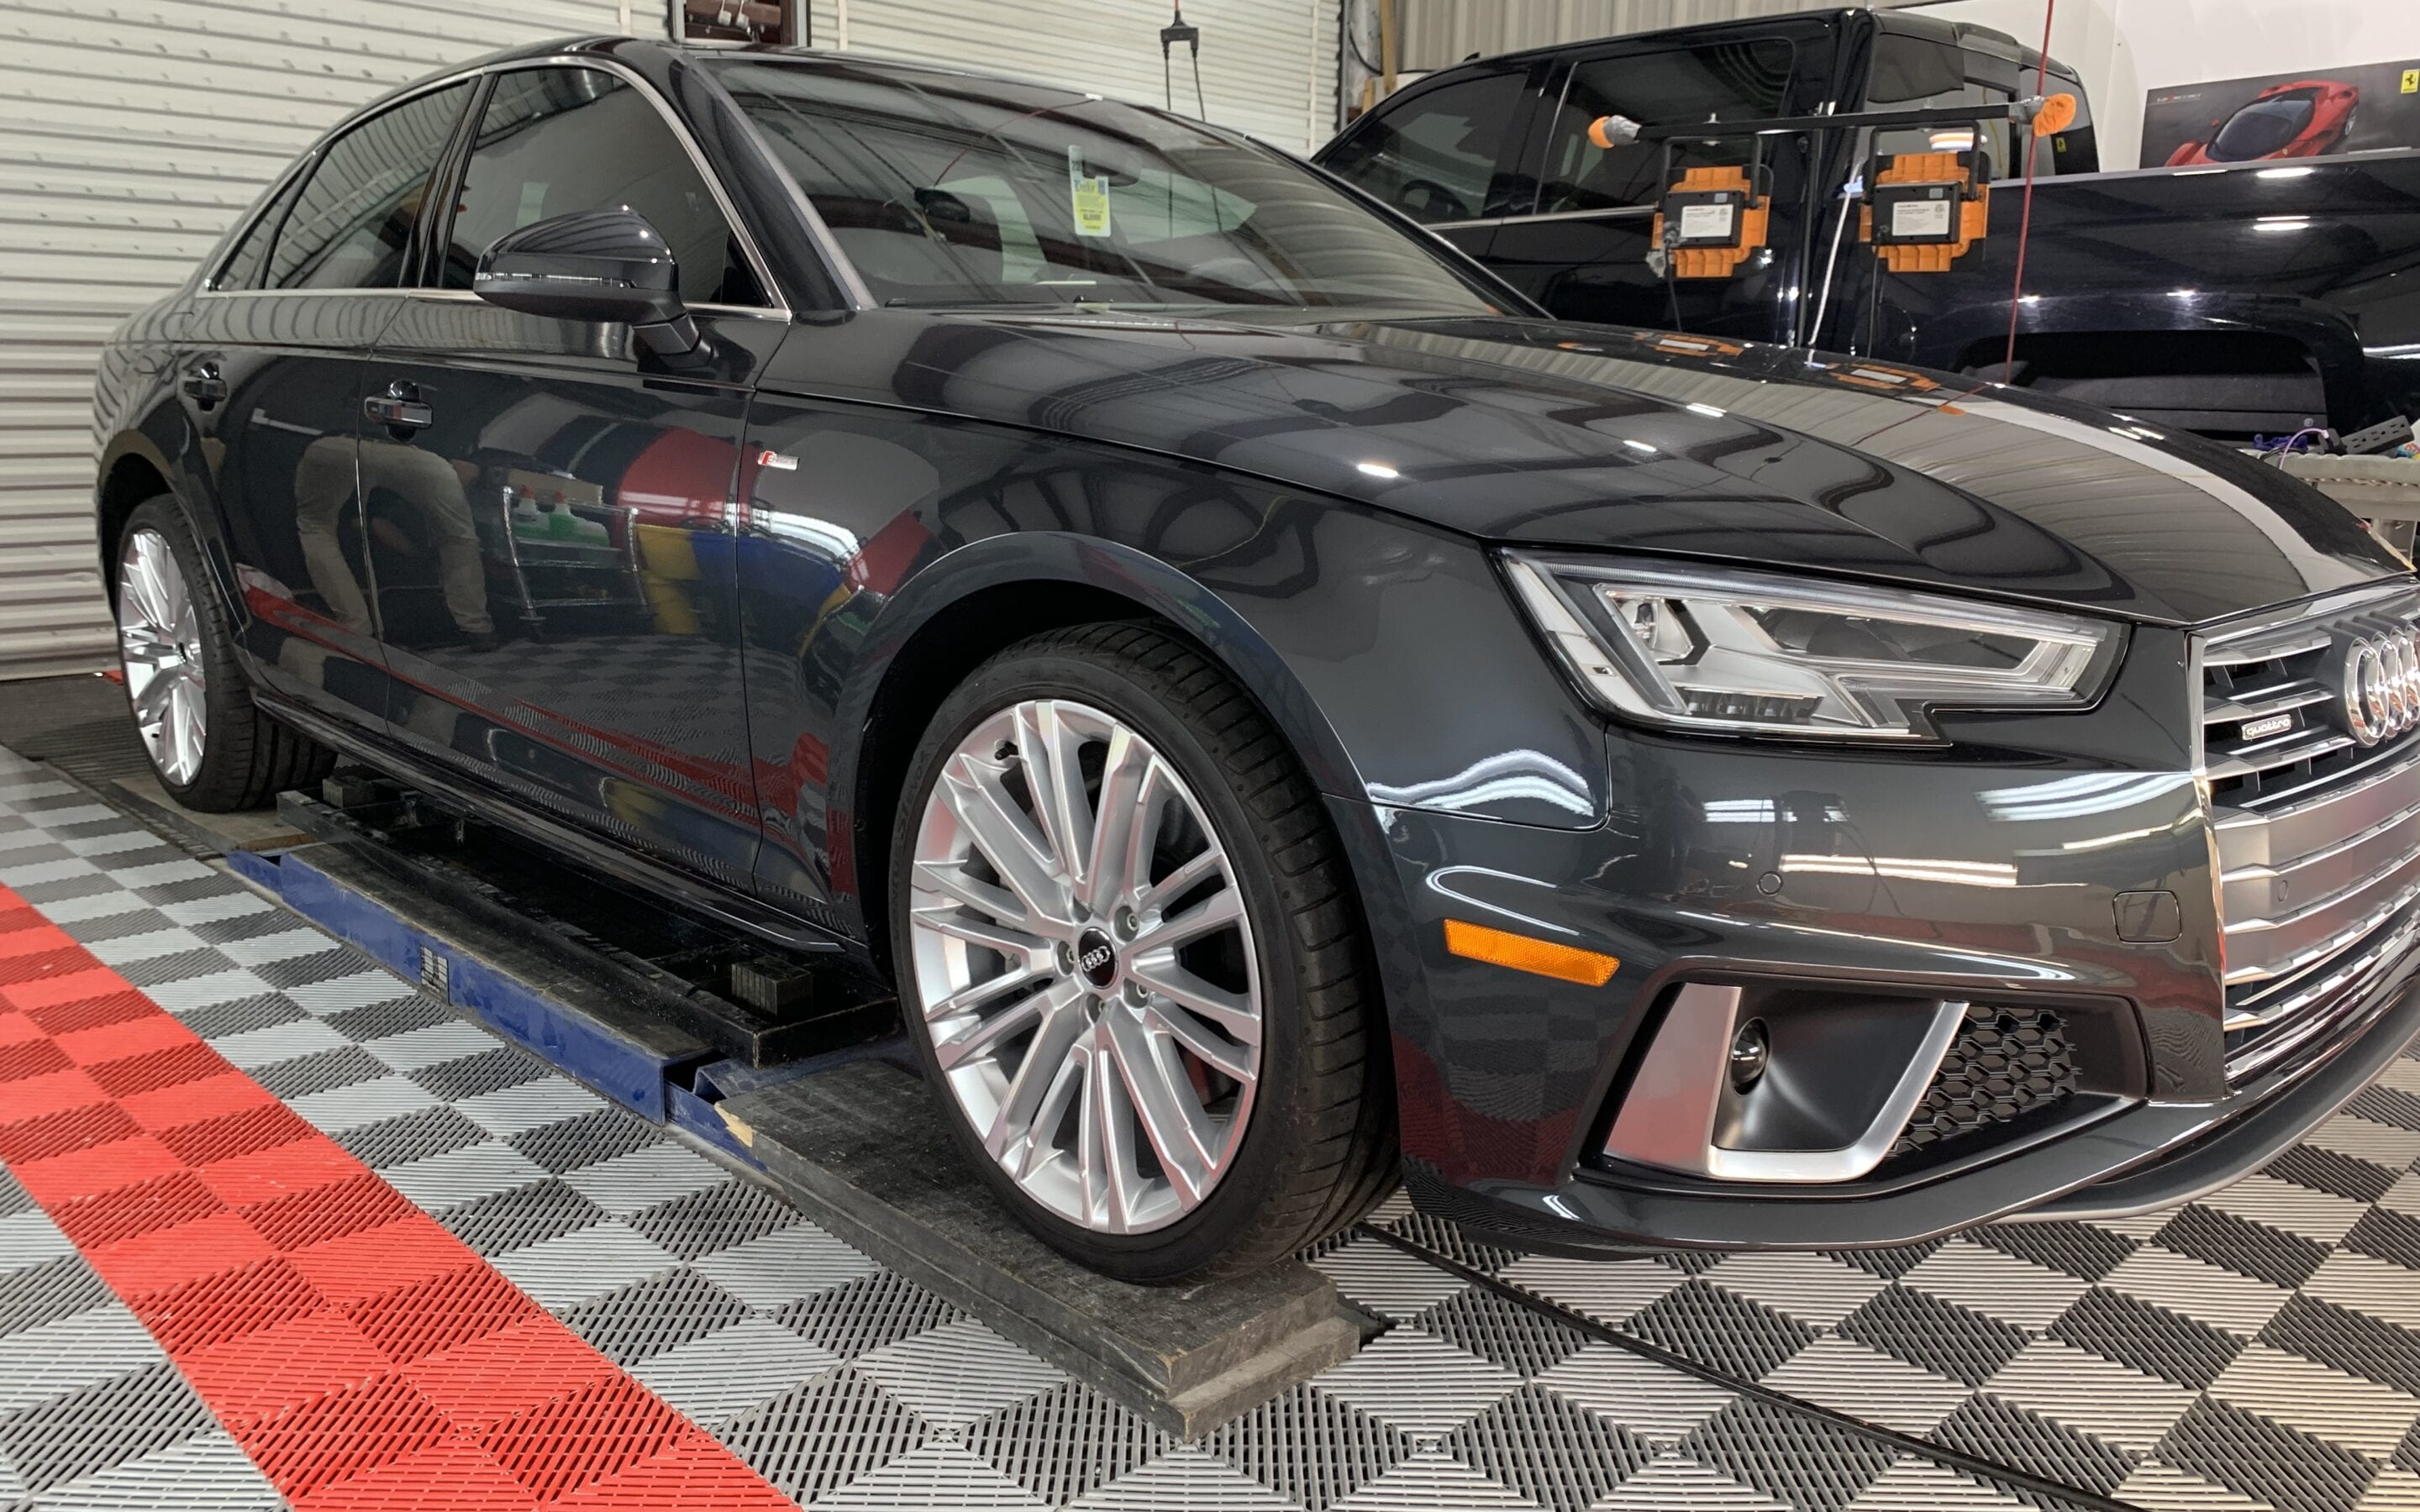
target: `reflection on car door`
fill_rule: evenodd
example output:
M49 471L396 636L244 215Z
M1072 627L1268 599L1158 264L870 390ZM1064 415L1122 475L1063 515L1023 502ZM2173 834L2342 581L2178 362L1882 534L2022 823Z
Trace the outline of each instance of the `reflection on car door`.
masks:
M261 685L276 695L355 725L382 726L387 702L383 662L374 635L354 471L354 420L367 347L397 308L396 296L430 178L472 90L459 82L401 101L340 135L291 179L244 236L212 289L198 296L177 355L179 390L215 493L242 614L240 641Z
M494 75L427 287L407 296L369 363L359 462L380 625L399 689L395 733L414 752L503 786L525 801L724 883L745 885L758 837L741 687L728 501L753 372L783 332L714 196L670 125L641 88L597 69L548 66ZM634 347L627 328L544 319L486 304L468 292L478 255L502 234L547 217L613 206L644 214L673 246L704 343L671 363Z
M1645 124L1764 119L1783 114L1798 48L1783 37L1765 35L1681 47L1650 43L1620 44L1580 54L1555 86L1554 108L1533 137L1538 194L1532 213L1509 219L1497 230L1487 259L1499 274L1562 318L1757 336L1770 335L1776 311L1784 308L1782 271L1795 265L1781 248L1733 280L1665 280L1648 262L1655 208L1665 191L1662 147L1643 142L1602 147L1590 133L1592 122L1614 115ZM1783 208L1805 182L1793 146L1768 148L1775 175L1776 232L1795 222ZM1746 163L1749 147L1744 138L1676 147L1672 174L1692 166Z

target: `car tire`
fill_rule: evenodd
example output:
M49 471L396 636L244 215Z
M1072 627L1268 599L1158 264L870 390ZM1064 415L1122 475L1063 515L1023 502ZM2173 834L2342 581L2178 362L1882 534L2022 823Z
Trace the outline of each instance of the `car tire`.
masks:
M1011 1211L1047 1242L1091 1269L1134 1282L1166 1283L1252 1270L1324 1238L1361 1216L1392 1188L1398 1173L1392 1088L1379 994L1358 902L1322 800L1294 752L1244 690L1195 648L1149 626L1113 622L1046 633L994 656L943 702L913 757L893 836L890 877L892 953L909 1037L963 1152ZM1025 843L1023 892L986 844ZM1080 787L1090 818L1058 804L1044 822L1047 792ZM1089 852L1099 864L1050 873L1035 857ZM1049 893L1066 905L1047 927L1025 892ZM1008 843L998 825L1013 810L1023 838ZM1083 1085L1054 1103L1055 1088L1079 1074ZM989 928L1004 949L968 942ZM1143 845L1114 843L1147 827ZM1031 980L990 988L1022 969Z
M254 702L236 652L233 631L220 595L210 590L198 546L179 507L165 495L137 506L119 535L112 567L112 599L129 706L155 774L169 795L186 808L211 813L261 808L283 790L315 784L334 766L333 752L260 711Z

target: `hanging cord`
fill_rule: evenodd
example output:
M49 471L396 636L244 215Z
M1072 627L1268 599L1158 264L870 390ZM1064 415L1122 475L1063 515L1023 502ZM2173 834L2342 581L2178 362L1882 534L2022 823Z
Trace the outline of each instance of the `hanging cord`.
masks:
M2016 376L2014 359L2023 293L2039 149L2042 139L2032 134L2031 122L2024 126L2025 172L2002 381L2013 383ZM2047 65L2056 0L2045 0L2045 16L2042 39L2037 65L2036 100L2047 100ZM2015 123L2011 123L2012 139L2017 135Z
M1172 23L1158 33L1163 52L1164 101L1167 109L1173 114L1171 58L1172 46L1180 42L1188 44L1197 97L1197 117L1206 120L1206 100L1202 91L1199 62L1201 32L1199 27L1187 23L1182 14L1181 0L1172 0Z

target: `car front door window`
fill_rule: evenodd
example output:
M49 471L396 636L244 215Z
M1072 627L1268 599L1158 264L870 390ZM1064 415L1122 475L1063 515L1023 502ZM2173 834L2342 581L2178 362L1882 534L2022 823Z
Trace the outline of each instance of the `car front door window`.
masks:
M479 256L503 235L545 219L582 210L621 208L643 215L662 237L677 259L682 298L690 304L761 305L767 301L721 209L684 146L640 89L595 69L542 69L509 71L501 77L484 112L456 206L442 273L442 287L470 288Z

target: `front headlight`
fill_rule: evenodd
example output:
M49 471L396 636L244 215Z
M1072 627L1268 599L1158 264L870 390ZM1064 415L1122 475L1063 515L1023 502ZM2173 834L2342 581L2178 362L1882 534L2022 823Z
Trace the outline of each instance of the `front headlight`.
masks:
M1675 730L1801 738L1922 741L1938 739L1928 717L1931 709L2039 710L2084 707L2097 696L2119 648L2119 626L2064 614L1980 604L1932 594L1825 583L1755 572L1578 561L1512 553L1507 567L1520 598L1578 681L1613 713Z

